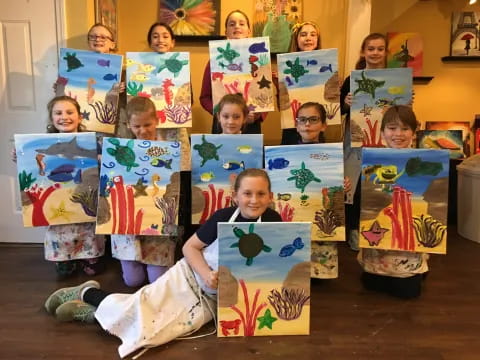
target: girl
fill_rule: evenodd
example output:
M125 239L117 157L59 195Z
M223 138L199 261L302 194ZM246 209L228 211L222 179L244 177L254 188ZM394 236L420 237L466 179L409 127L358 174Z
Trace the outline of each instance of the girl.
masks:
M218 105L218 116L222 134L241 134L247 118L249 113L247 105L242 95L240 94L228 94L223 96L221 100Z
M243 39L251 36L251 32L249 19L243 11L239 10L234 10L227 15L225 22L226 35L227 39ZM206 66L202 83L200 102L203 108L211 114L213 114L212 133L220 133L220 129L218 124L217 115L213 113L212 91L211 84L210 60ZM261 123L266 117L268 113L249 113L246 120L246 124L242 133L261 134Z
M358 255L358 260L364 271L362 275L362 282L365 288L369 290L381 291L400 298L414 298L420 296L423 276L428 270L428 254L402 251L394 251L370 249L361 249ZM418 124L415 115L410 107L405 105L397 105L389 108L385 113L382 119L381 128L381 133L387 147L400 149L411 147L415 132Z
M50 295L45 304L46 310L62 322L74 320L92 322L96 319L104 329L120 338L122 343L119 348L119 355L123 357L143 347L147 348L160 345L179 337L192 333L211 320L216 307L216 291L218 284L218 253L217 226L218 222L252 222L256 221L281 222L281 216L269 208L273 198L269 178L265 171L258 169L247 169L238 175L235 184L233 196L237 206L218 210L186 243L183 248L184 257L162 277L153 283L144 287L133 294L108 294L99 289L100 285L96 282L87 282L76 287L60 289Z

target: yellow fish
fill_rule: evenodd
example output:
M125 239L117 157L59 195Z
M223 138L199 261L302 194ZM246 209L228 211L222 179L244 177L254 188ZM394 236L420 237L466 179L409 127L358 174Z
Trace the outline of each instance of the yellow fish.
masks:
M130 78L130 80L134 81L138 81L143 82L148 80L151 78L147 77L144 73L134 73Z
M252 147L248 145L240 145L242 146L237 146L237 151L238 151L243 154L247 154L251 152L252 151Z
M147 73L153 71L156 67L154 65L148 64L138 64L138 70L139 72L143 72Z
M208 182L212 180L215 176L213 172L205 172L200 175L200 180L203 182Z
M397 95L404 94L405 86L391 86L393 87L389 87L387 91L388 91L389 94L393 95Z
M139 63L132 59L128 58L126 61L126 66L128 67L136 64L140 64Z

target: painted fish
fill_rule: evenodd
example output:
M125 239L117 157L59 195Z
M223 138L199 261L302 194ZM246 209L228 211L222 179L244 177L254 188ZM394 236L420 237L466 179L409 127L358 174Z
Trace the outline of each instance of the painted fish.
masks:
M292 194L290 193L277 193L277 200L289 201L292 197Z
M304 246L305 245L300 237L298 237L294 239L292 244L289 244L282 247L279 254L280 257L285 257L293 255L294 252L303 248Z
M45 161L44 163L43 158L46 156L42 154L37 154L35 158L39 169L39 175L41 176L45 176L45 172L46 166Z
M205 172L200 175L200 180L203 182L210 182L215 176L213 172Z
M170 153L168 148L167 147L153 146L148 149L147 148L146 155L147 155L151 157L156 157L168 154Z
M248 47L250 48L248 49L250 53L255 54L259 53L268 52L268 50L265 45L265 42L262 42L258 43L254 43Z
M253 63L259 60L260 59L256 56L254 55L250 55L252 56L249 56L249 63Z
M316 65L318 64L317 60L313 59L309 59L311 60L307 60L307 66L312 65Z
M330 65L325 65L321 66L319 72L324 72L328 71L333 72L332 65L333 64L328 64Z
M97 62L98 65L104 67L109 67L110 65L110 60L104 59L98 59Z
M269 170L276 169L283 169L289 166L289 161L282 157L281 158L269 159L268 164L268 168Z
M293 86L293 82L289 76L286 76L285 79L287 83L288 86Z
M148 64L138 64L138 68L139 72L144 72L148 73L153 71L156 67L154 65Z
M154 158L150 163L152 166L157 167L164 167L167 169L171 169L171 164L173 160L172 159L164 160L160 158Z
M211 74L211 78L213 82L214 81L218 79L222 81L224 77L224 73L222 72L214 72Z
M130 80L135 81L145 82L151 78L147 77L144 73L135 73L131 75Z
M128 58L126 61L126 66L128 67L136 64L140 64L138 62L132 59Z
M111 81L115 81L119 80L117 78L117 74L112 74L110 73L103 76L103 80Z
M79 169L75 175L72 175L75 169L75 165L71 164L65 164L59 166L50 172L50 174L46 177L50 180L56 182L68 182L73 180L77 184L81 182L81 169Z
M225 162L222 166L225 170L236 170L240 168L245 169L245 165L244 161L239 162L235 161L227 161L229 162Z
M237 71L241 72L243 71L242 68L243 64L242 63L238 64L234 64L234 63L226 65L222 63L220 63L218 64L224 68L226 67L228 70L233 71Z
M389 87L387 90L389 94L396 95L404 94L405 86L391 86L393 87Z
M251 150L253 150L251 146L247 145L241 145L236 147L237 151L238 151L243 154L247 154L251 152L253 151Z

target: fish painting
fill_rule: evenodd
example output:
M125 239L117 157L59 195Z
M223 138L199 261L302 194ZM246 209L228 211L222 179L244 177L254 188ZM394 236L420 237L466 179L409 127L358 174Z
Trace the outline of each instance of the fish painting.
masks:
M305 244L303 242L301 238L302 237L298 237L296 238L295 238L292 244L288 244L282 247L279 254L280 257L287 257L293 255L294 252L303 248Z
M98 59L97 62L98 65L104 67L109 67L110 65L110 60L102 59Z
M325 65L321 66L319 72L326 72L328 71L333 73L332 64L328 64L330 65Z
M307 59L307 66L313 65L317 65L318 64L317 60L313 59L309 59L308 61Z
M149 64L138 64L138 70L139 72L148 73L152 72L156 67L156 66Z
M392 86L387 89L388 93L392 95L399 95L404 94L405 86Z
M53 155L63 157L68 159L72 159L80 157L91 158L97 159L97 149L91 149L91 150L80 147L77 142L77 138L75 135L72 140L68 142L59 142L51 145L45 149L36 149L35 151L42 154L49 155Z
M126 61L126 66L129 67L133 65L141 65L138 62L130 58L127 58Z
M50 180L56 182L66 182L73 181L77 184L81 182L81 169L78 170L75 175L72 175L75 169L75 165L71 164L65 164L59 166L50 172L50 174L46 177Z
M205 172L200 175L200 180L203 182L210 182L215 176L213 172L212 171L210 172Z
M248 145L241 145L236 147L237 151L243 154L248 154L252 152L252 147Z
M130 80L135 81L144 82L149 80L150 78L143 73L135 73L130 76Z
M152 166L157 167L164 167L167 169L171 169L171 164L173 160L172 159L164 160L160 158L154 158L150 163Z
M290 193L277 193L277 200L289 201L292 197L292 194Z
M45 176L45 172L46 166L45 161L44 163L43 158L46 156L42 154L37 154L35 158L39 169L39 175L41 176Z
M110 74L107 74L103 76L103 80L110 81L115 81L119 80L117 78L117 74L113 74L109 73Z
M233 63L226 65L220 62L219 65L223 68L227 67L226 68L231 71L237 71L241 72L243 71L242 68L243 64L242 63L238 64Z
M377 220L375 220L368 231L361 231L362 236L367 240L370 246L378 246L379 242L383 239L384 235L390 229L384 228L383 229Z
M260 42L258 43L254 43L250 45L248 51L253 54L268 52L268 50L265 45L265 42Z
M285 79L287 83L288 86L293 86L294 83L293 83L292 79L288 76L286 76Z
M225 162L222 166L225 170L236 170L242 168L240 169L245 169L245 165L244 161L239 162L235 161L227 161L229 162Z
M269 170L276 169L283 169L289 166L289 160L284 159L286 158L280 157L282 158L269 159L268 164L268 168Z

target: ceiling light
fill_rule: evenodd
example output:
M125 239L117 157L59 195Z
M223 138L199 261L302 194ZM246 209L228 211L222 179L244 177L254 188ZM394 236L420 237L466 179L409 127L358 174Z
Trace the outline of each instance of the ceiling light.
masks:
M476 3L478 1L476 0L469 0L469 4L471 5Z

